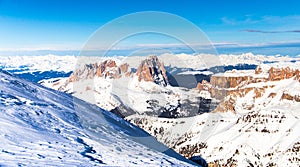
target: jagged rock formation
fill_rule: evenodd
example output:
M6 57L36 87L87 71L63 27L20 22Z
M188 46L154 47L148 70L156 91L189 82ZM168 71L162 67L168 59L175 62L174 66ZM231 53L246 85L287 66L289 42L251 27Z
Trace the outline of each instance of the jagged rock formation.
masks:
M166 73L166 71L163 64L158 58L157 56L149 56L147 59L142 61L137 70L136 73L137 76L139 81L150 81L155 83L159 85L165 86L168 85L168 79Z
M114 60L109 59L99 63L90 64L86 64L81 68L75 70L70 76L68 80L68 82L73 82L82 80L87 79L91 79L95 77L100 77L116 79L120 78L122 76L128 77L132 76L132 72L127 63L122 64L118 67L117 64ZM164 86L168 85L168 80L167 76L166 71L163 64L158 58L157 56L149 56L147 59L143 60L137 69L136 74L138 77L138 81L150 81L156 83L156 84Z
M69 78L69 82L73 82L78 81L84 79L91 79L95 77L95 76L99 77L110 78L116 79L121 77L123 75L127 77L133 74L130 69L129 71L129 65L126 63L119 66L117 66L116 62L113 60L112 60L109 59L102 62L93 64L85 64L83 68L77 69L73 72Z
M79 95L85 94L81 98L89 102L93 102L95 95L96 94L101 97L105 96L106 97L97 102L97 105L109 111L111 111L122 117L123 117L133 112L131 109L126 109L122 106L120 106L118 99L114 99L110 94L107 94L107 89L110 89L111 85L111 79L118 79L122 77L129 77L133 76L132 72L127 63L122 64L118 66L115 60L108 59L98 63L88 64L83 65L81 68L75 69L68 79L62 83L58 83L57 89L61 91L67 92L71 94L81 94ZM117 113L122 110L124 113ZM93 83L97 81L99 83ZM88 80L93 79L95 80ZM101 91L98 90L101 89Z

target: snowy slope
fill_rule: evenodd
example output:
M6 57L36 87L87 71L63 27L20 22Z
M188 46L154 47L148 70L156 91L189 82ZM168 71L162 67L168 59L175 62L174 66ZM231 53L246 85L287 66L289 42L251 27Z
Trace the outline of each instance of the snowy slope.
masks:
M58 166L62 165L71 166L93 166L97 165L112 166L173 166L190 166L187 160L158 142L152 137L144 131L137 127L132 125L110 113L95 106L82 101L67 94L54 91L15 77L1 70L0 75L0 139L1 143L0 148L0 166Z
M235 97L233 106L234 112L225 108L220 112L207 113L193 117L188 118L170 119L139 115L134 115L126 118L157 137L157 139L187 157L196 155L200 155L208 161L206 162L228 166L232 165L243 166L300 166L299 150L300 148L300 84L299 79L295 76L280 80L260 82L250 82L244 85L239 85L239 95ZM254 74L254 71L234 71L218 75L227 76L251 76L261 78L268 77L267 72L272 66L282 68L299 69L299 64L295 63L278 63L270 65L262 65L263 71L259 74ZM263 88L265 88L258 95L256 91ZM250 89L244 94L242 93L244 89Z
M204 158L207 162L226 165L234 164L238 166L249 166L250 163L256 166L272 166L273 163L277 166L300 166L299 154L300 142L299 130L300 132L299 109L300 105L287 102L282 102L277 105L270 106L259 110L254 110L246 113L235 115L231 113L208 113L193 117L187 118L171 119L137 115L125 118L130 120L157 137L158 140L173 148L178 152L187 157L198 155ZM293 109L288 107L293 105Z

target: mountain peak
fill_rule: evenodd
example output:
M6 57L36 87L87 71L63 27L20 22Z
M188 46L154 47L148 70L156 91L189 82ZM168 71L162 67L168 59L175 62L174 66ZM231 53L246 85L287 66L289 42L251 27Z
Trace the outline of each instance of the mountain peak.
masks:
M138 76L138 80L141 81L150 81L155 83L159 85L166 86L168 85L168 80L164 66L164 64L159 60L157 56L149 56L148 58L142 61L137 70L136 75Z

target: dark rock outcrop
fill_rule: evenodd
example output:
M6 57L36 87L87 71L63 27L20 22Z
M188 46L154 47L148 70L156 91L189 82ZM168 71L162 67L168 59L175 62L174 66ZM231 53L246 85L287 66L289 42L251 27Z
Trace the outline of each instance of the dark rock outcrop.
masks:
M147 59L142 61L137 70L136 73L137 76L139 81L148 81L153 82L159 85L166 86L168 85L168 79L166 73L166 71L163 64L158 58L157 56L149 56Z

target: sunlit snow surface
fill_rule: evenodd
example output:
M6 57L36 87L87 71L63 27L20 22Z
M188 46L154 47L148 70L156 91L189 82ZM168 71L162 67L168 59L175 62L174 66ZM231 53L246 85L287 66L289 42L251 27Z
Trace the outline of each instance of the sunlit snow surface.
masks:
M97 165L112 166L189 166L188 161L173 151L168 149L144 131L137 127L132 125L110 113L103 110L95 106L74 98L67 94L51 90L15 77L5 72L0 71L0 159L0 166L59 166L63 165L68 166L93 166Z

